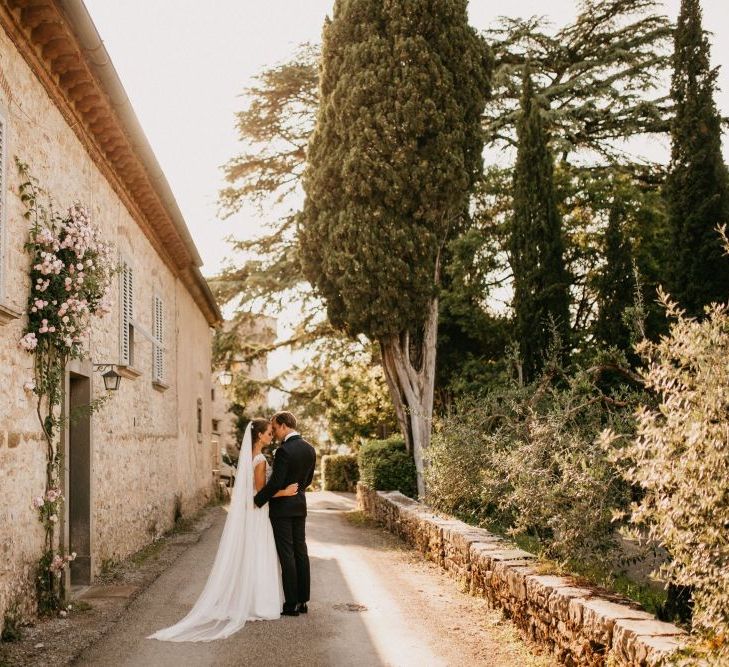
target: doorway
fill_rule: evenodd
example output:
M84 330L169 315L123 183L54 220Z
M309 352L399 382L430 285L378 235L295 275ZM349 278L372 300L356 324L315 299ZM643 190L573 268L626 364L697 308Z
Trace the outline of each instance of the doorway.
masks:
M69 376L68 407L69 411L67 459L68 483L66 496L68 523L68 553L76 552L76 559L70 563L70 586L82 586L91 584L91 415L84 407L91 403L91 382L89 377L71 372Z

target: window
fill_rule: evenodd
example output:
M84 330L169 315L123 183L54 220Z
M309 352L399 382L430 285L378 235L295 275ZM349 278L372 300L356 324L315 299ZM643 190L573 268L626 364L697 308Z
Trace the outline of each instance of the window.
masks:
M203 412L202 407L202 399L198 397L197 402L197 431L198 441L201 441L202 435L202 427L203 423L202 412Z
M126 366L134 366L134 361L133 288L133 270L127 262L122 259L120 275L120 364Z
M165 325L164 310L164 305L162 300L159 296L155 295L153 301L153 382L160 383L164 383L165 375L165 352L164 341L165 337L164 332Z
M215 402L215 389L213 388L211 388L211 401L214 402Z
M212 419L212 431L217 434L219 431L219 426L220 420L216 419Z

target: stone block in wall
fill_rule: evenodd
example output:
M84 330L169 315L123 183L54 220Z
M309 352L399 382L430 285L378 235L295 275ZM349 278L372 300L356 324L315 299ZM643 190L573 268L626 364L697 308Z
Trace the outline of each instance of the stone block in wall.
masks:
M654 616L642 610L596 597L588 599L576 598L570 601L569 611L573 629L588 640L593 651L606 654L612 645L613 629L617 620L653 620Z
M392 503L401 507L415 507L420 506L419 502L397 491L391 491L389 492L382 492L382 496Z
M620 663L645 666L656 664L665 652L674 650L680 646L686 634L674 625L656 620L652 617L648 619L619 619L615 621L612 636L612 648L613 654Z
M565 585L553 589L549 596L548 605L548 612L555 615L565 622L573 623L570 614L570 605L580 600L587 600L593 596L593 592L589 589L575 586ZM580 620L581 618L581 606L574 606L574 608L580 612Z
M357 509L374 518L373 495L365 485L358 483L356 489L356 495Z
M444 553L444 567L453 578L457 580L462 589L470 590L471 584L471 575L472 567L470 557L471 544L498 539L486 530L471 527L461 521L455 522L444 529L443 541Z
M401 507L399 511L400 523L393 532L409 543L414 545L416 541L415 535L420 521L417 509L413 509Z
M497 602L497 597L498 582L494 581L493 574L494 555L498 556L508 550L506 543L500 540L495 540L491 542L480 542L470 544L469 555L471 570L471 582L470 593L486 598L493 607Z
M433 561L438 563L441 567L445 567L445 560L447 555L451 555L453 551L449 546L449 541L448 536L464 528L465 523L452 519L445 519L434 515L429 521L431 528L430 556Z
M532 603L540 607L547 608L549 599L555 589L562 588L570 586L570 580L566 577L551 575L544 575L536 574L527 577L526 584L527 588L527 592Z
M421 518L416 535L418 542L418 548L422 552L432 561L440 564L440 555L442 540L441 528L438 522L437 517L429 513L421 513Z

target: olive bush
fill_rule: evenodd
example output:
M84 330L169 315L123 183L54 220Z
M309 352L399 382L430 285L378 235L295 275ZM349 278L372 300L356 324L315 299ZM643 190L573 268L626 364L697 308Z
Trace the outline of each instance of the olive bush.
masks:
M605 383L603 371L609 366L599 364L568 377L551 370L536 383L525 388L514 387L493 391L487 397L466 399L437 425L429 456L427 471L428 501L436 508L513 535L527 537L542 554L562 562L588 562L602 557L618 548L613 514L628 507L631 491L617 463L610 460L598 441L599 434L607 425L617 433L630 436L634 431L633 409L641 393L617 383Z
M644 406L637 413L637 436L626 440L610 430L603 434L603 443L612 453L612 459L625 467L626 478L643 489L643 497L631 507L630 517L636 533L666 548L672 557L656 574L662 579L677 585L691 587L694 605L692 623L699 635L711 635L710 645L717 664L728 664L729 652L729 312L726 306L711 306L702 320L689 318L663 295L662 300L672 321L669 334L656 343L642 342L638 348L647 363L644 375L647 386L659 396L659 405L653 409Z

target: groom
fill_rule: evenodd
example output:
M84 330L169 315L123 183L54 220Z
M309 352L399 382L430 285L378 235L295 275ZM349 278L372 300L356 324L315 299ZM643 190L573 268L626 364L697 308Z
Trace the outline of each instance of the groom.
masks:
M296 431L297 419L289 412L279 412L271 418L273 437L282 444L276 449L270 481L254 496L254 503L259 507L270 501L269 514L281 568L285 601L282 615L295 616L308 611L307 605L310 593L310 569L305 534L307 508L305 490L312 482L316 460L316 450ZM293 496L273 498L276 492L293 483L298 483L298 493Z

